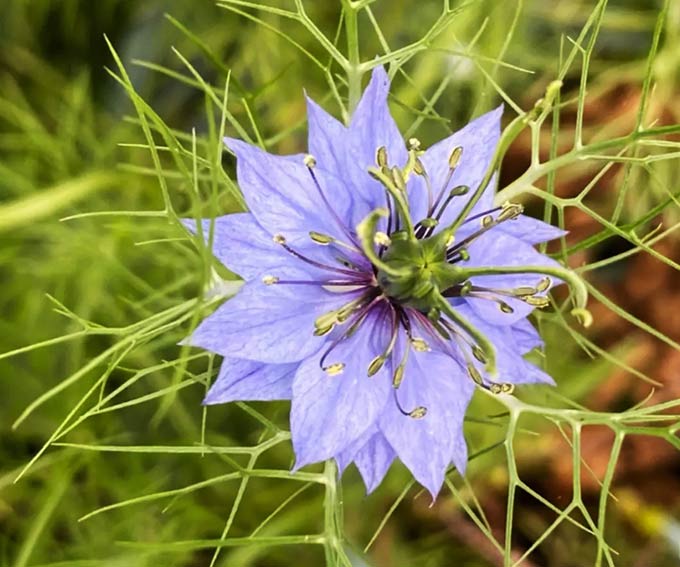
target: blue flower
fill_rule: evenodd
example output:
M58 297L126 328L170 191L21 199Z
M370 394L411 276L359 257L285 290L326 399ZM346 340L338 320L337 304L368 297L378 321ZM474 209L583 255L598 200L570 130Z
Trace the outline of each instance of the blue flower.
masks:
M206 405L239 400L292 400L290 423L297 468L334 457L341 471L355 462L370 492L376 488L397 456L434 498L451 463L463 474L468 460L462 420L476 387L508 393L516 383L553 383L550 377L522 357L543 342L527 318L534 308L547 305L546 292L561 280L550 276L560 265L535 250L533 245L561 236L563 231L523 215L519 204L494 205L494 178L486 179L500 135L501 106L423 152L417 140L404 141L387 108L389 81L384 69L377 67L347 128L308 99L309 155L276 156L236 139L224 140L237 159L237 177L250 211L214 219L214 255L246 281L239 293L202 322L187 341L224 357L218 377L205 398ZM212 221L203 220L205 234Z

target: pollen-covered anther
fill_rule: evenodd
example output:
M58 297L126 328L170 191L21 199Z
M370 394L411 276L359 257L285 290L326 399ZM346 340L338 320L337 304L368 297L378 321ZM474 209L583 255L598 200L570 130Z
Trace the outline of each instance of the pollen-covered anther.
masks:
M391 176L395 186L401 191L404 192L406 191L406 181L403 174L402 170L395 166L391 170Z
M431 350L427 342L420 338L411 338L411 344L415 351L420 352L427 352Z
M539 308L543 308L547 307L550 303L549 298L544 296L529 296L527 297L522 297L521 300L526 303L532 306Z
M421 146L421 144L420 140L414 137L412 137L408 139L408 148L411 150L419 150Z
M313 335L316 336L324 336L329 333L333 330L335 326L334 324L330 324L325 327L318 327L314 330Z
M306 167L311 169L315 167L317 162L316 163L316 158L312 155L311 154L307 154L304 158L303 162Z
M494 223L494 219L491 215L487 215L481 218L481 225L483 228L487 228L491 227Z
M410 417L414 419L421 419L425 417L427 413L427 408L423 406L419 406L414 409L408 413L408 417Z
M337 362L339 363L334 363L330 365L323 368L327 375L334 376L342 374L345 368L345 364L341 362Z
M275 234L272 239L276 243L281 245L285 245L287 241L286 242L286 238L283 235L279 234Z
M455 240L455 235L453 234L451 234L448 238L445 244L446 248L448 248L454 244Z
M390 238L386 233L381 231L377 231L374 235L373 239L375 244L381 246L386 246L384 247L390 246L392 242Z
M272 275L264 275L266 276L262 277L262 282L266 285L273 285L279 282L279 277Z
M512 220L518 218L523 212L524 208L521 204L506 202L502 206L501 211L497 218L497 222L503 222L508 220Z

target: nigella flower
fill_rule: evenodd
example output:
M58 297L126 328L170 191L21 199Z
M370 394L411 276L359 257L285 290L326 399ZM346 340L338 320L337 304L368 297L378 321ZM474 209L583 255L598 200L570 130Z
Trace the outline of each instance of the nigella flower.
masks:
M435 497L451 463L463 474L468 459L462 421L475 388L508 393L516 383L553 383L550 377L522 357L542 342L527 317L533 309L547 305L546 291L561 280L549 276L562 273L557 263L536 251L533 245L561 236L563 231L523 215L521 205L506 203L496 206L490 169L500 134L501 107L480 117L423 152L417 139L404 142L386 106L389 83L385 70L377 66L347 128L308 99L309 155L276 156L236 139L224 140L237 159L237 178L250 212L223 216L214 220L214 255L246 281L239 293L204 320L188 341L224 357L218 377L205 398L206 405L239 400L292 400L290 423L297 468L334 457L341 470L355 462L370 492L378 485L397 457ZM207 235L212 221L203 220L203 231Z

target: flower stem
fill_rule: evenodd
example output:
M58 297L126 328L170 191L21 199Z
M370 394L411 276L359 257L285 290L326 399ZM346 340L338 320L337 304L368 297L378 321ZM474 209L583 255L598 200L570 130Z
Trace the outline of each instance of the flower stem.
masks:
M337 466L334 460L330 459L325 464L324 471L325 483L324 508L324 540L325 564L329 566L351 566L342 546L343 515L342 510L343 504L341 487L338 481L338 473Z
M348 84L348 93L349 99L348 104L349 116L351 117L359 101L361 94L361 83L362 71L360 59L357 19L359 8L354 3L349 0L342 0L345 23L345 31L347 43L348 61L345 69L347 74Z

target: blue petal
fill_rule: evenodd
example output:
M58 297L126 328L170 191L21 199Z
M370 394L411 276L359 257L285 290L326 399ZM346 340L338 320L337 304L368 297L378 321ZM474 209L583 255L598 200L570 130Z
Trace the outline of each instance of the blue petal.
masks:
M290 399L292 395L292 388L293 378L299 364L266 364L254 361L230 358L224 358L217 378L210 388L203 402L207 405L217 404L235 401L265 401Z
M358 153L361 160L361 168L375 166L377 149L383 145L386 149L390 166L395 166L403 167L408 159L408 155L403 138L395 122L390 113L387 101L390 85L389 77L382 66L376 66L373 71L370 81L357 106L351 120L349 129L351 142L359 149Z
M207 218L201 221L203 234L207 245L209 239L211 224L213 224L213 254L218 260L232 271L248 281L263 272L279 266L283 263L290 263L287 253L278 245L274 243L271 236L262 229L251 213L236 213L215 218L213 222ZM191 233L196 233L196 222L192 219L183 219L182 222Z
M361 146L355 146L348 129L309 98L307 98L307 109L309 132L308 145L310 153L316 158L318 166L344 182L348 189L351 202L350 224L353 228L374 209L384 203L384 189L368 175L366 168L374 162L376 156L367 156L368 161L361 158Z
M321 315L338 308L354 298L356 294L331 293L316 285L285 286L281 285L266 286L258 278L244 285L239 293L220 307L202 322L187 341L191 345L201 347L224 356L242 358L270 363L283 363L299 361L317 352L327 339L313 336L314 321ZM287 274L297 278L299 273L291 270Z
M569 232L544 222L528 216L522 215L512 221L503 223L498 227L500 230L518 238L529 244L536 244L556 239L565 235Z
M554 381L547 373L525 360L522 356L523 349L516 341L514 330L515 326L500 326L491 324L476 314L473 309L465 305L460 305L457 310L492 341L496 349L496 361L498 376L494 377L487 376L487 378L496 382L505 382L516 384L540 383L554 385ZM480 364L478 368L482 374L487 375ZM470 355L470 360L475 360Z
M451 188L461 185L469 186L471 191L465 196L455 197L447 207L441 218L439 227L445 227L455 220L471 195L479 186L491 163L500 135L500 120L504 107L500 107L477 118L455 133L427 149L420 159L429 177L434 197L444 188L444 199ZM427 216L428 193L423 178L414 175L409 185L409 199L413 217L417 221ZM495 182L493 179L469 215L474 215L493 208ZM462 147L463 151L456 169L450 181L446 184L449 171L449 159L452 152L457 147Z
M394 450L382 433L377 433L363 446L355 456L354 461L364 481L366 488L367 494L372 493L382 481L395 458L396 454Z
M463 419L474 390L474 385L458 362L449 356L431 350L431 352L410 352L402 384L394 393L405 410L410 411L419 406L427 408L427 413L421 420L402 415L394 400L388 406L380 421L380 428L402 462L407 466L414 476L435 498L443 483L447 468L452 461L462 475L465 471L467 460L467 448L463 432Z
M364 434L335 457L341 473L351 462L355 463L363 479L368 495L381 483L397 454L376 426L372 426Z
M521 319L512 325L510 328L520 353L524 354L534 349L543 347L544 343L535 327L531 323L528 319Z
M237 178L247 204L257 221L270 235L281 234L290 242L309 244L309 231L318 231L341 239L346 237L340 223L346 224L350 221L351 201L348 190L340 180L318 168L314 170L322 193L331 204L332 210L325 205L309 171L301 159L274 155L236 139L225 138L225 143L237 156Z
M560 267L557 262L538 252L530 245L502 231L492 229L473 242L469 247L470 260L461 267L508 267L515 266ZM501 297L513 309L513 313L505 313L500 310L498 304L490 300L471 297L464 298L485 320L498 325L508 325L513 324L529 315L535 308L522 301L509 297ZM507 290L522 286L534 286L545 276L535 273L481 276L471 277L471 282L475 285L490 288ZM553 278L553 285L559 283Z
M320 368L321 352L302 363L294 379L291 415L291 430L296 459L296 468L334 457L364 433L376 420L384 408L390 389L389 371L386 367L370 378L367 373L368 366L374 357L381 353L388 341L389 328L385 324L386 320L372 312L351 338L339 343L326 360L326 365L341 362L345 364L342 374L331 376Z

